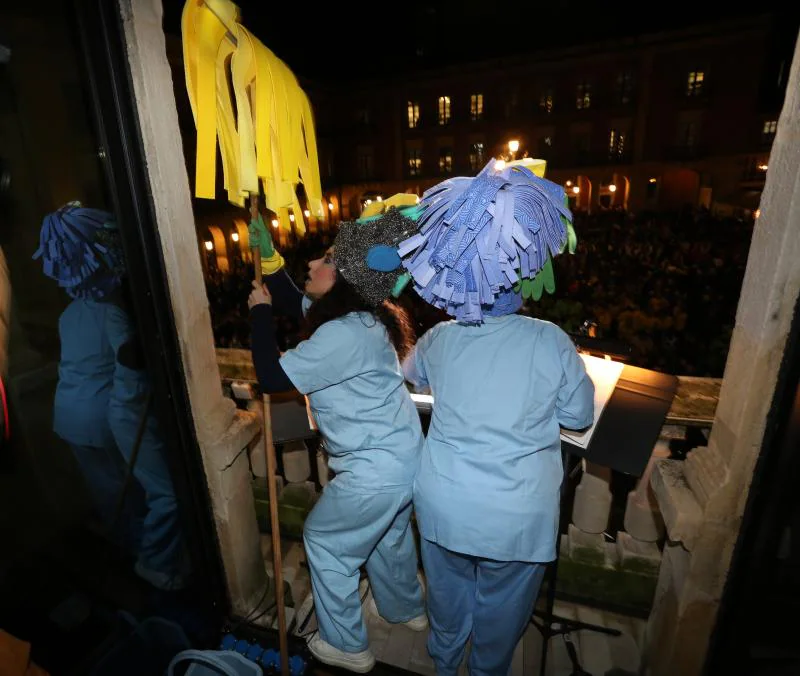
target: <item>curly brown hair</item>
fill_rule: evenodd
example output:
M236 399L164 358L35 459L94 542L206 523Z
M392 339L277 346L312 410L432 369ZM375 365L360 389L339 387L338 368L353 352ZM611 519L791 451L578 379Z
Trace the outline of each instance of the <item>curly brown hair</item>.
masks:
M415 336L412 324L406 310L394 302L387 300L377 307L368 304L358 293L341 275L337 273L336 282L326 294L313 302L306 314L306 332L309 337L323 324L353 312L358 312L370 314L384 325L390 340L401 360L406 356L414 342Z

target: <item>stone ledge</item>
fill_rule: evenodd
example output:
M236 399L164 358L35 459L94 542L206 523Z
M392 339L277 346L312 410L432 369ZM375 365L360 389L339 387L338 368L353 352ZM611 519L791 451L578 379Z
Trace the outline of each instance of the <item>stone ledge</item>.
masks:
M620 531L617 535L617 552L619 559L619 567L626 571L657 575L661 564L661 552L655 543L638 541L625 531Z
M578 562L596 565L604 565L606 561L605 546L605 536L601 533L587 533L577 528L574 524L570 524L568 528L568 534L565 540L566 546L566 553L570 559Z
M251 351L247 349L227 348L216 348L216 356L221 378L224 380L238 380L252 382L256 382L255 370L252 361Z
M728 481L728 470L726 462L715 445L696 448L689 452L685 462L684 473L688 484L701 505L705 507L711 499Z
M594 550L591 557L572 558L569 553L570 546L569 536L564 535L561 540L557 585L557 592L572 600L602 607L612 608L616 611L646 618L652 606L658 578L658 570L648 566L631 565L631 560L625 561L620 557L617 543L605 543L601 551ZM586 554L586 550L579 553Z
M684 463L676 460L659 459L655 461L651 478L651 482L667 531L670 540L681 542L687 550L691 550L695 542L702 518L702 509L687 481L684 472Z
M239 454L251 444L261 432L261 421L257 414L237 409L234 413L231 423L219 439L215 440L213 445L216 453L204 454L206 458L213 457L214 461L214 469L218 471L224 471L233 464Z

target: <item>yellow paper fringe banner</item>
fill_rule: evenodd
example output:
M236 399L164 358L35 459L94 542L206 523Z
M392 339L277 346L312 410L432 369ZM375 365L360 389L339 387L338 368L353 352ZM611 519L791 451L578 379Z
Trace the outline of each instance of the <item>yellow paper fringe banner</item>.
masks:
M305 234L304 215L296 195L297 184L303 183L310 211L318 218L323 218L322 195L313 116L308 98L287 66L241 24L239 8L228 0L187 0L183 10L182 29L186 84L197 130L195 196L214 200L216 183L216 149L218 140L222 162L224 185L230 202L242 206L248 194L258 194L258 179L262 180L267 208L279 215L282 229L291 230L290 213L294 215L298 234Z

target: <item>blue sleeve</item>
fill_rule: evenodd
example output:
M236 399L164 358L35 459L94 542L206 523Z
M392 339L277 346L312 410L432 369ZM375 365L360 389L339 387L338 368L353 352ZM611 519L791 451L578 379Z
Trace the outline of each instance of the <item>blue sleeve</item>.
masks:
M405 379L417 388L425 388L430 386L424 363L424 358L430 343L433 329L431 329L420 338L407 355L402 364L403 375Z
M275 393L293 390L294 386L281 367L279 360L279 352L275 337L275 329L273 319L272 306L268 304L260 304L253 307L250 312L252 332L251 347L252 358L260 388L263 393Z
M301 321L305 311L303 304L304 294L297 288L285 269L281 269L272 275L264 275L262 279L272 295L274 312L278 314L285 315Z
M137 371L145 371L146 363L143 348L130 315L124 308L114 304L108 304L105 315L105 322L106 336L114 352L116 364Z
M106 336L110 343L115 355L117 355L119 351L125 344L134 339L135 335L135 331L131 320L127 312L117 305L109 303L106 309L105 318L105 324Z
M284 353L280 360L280 365L297 390L304 394L308 394L342 382L361 374L368 370L370 347L365 340L369 335L365 325L363 331L359 330L361 320L357 318L345 318L329 321L319 327L309 339L301 342L295 348Z
M583 429L590 426L594 420L594 385L586 372L585 366L570 338L561 330L556 328L556 345L563 372L561 384L557 397L556 408L557 420L562 427L575 430Z

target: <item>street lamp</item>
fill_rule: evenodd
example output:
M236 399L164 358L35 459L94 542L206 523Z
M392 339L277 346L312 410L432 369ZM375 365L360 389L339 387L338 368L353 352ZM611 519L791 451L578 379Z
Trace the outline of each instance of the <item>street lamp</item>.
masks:
M289 217L291 223L295 222L295 218L294 214L290 214Z
M277 219L272 219L271 224L273 228L278 228L279 224L279 220Z
M329 202L328 205L329 211L332 212L334 211L334 204L331 202Z
M580 187L578 186L574 186L572 189L573 194L578 195L580 192Z
M209 251L209 252L213 250L213 243L211 240L207 240L204 244L207 251Z
M233 232L231 236L232 241L234 242L238 242L239 240L239 236L238 232Z
M508 147L509 151L512 155L512 156L518 151L520 146L520 142L515 139L513 139L508 142Z
M612 194L616 192L617 188L618 187L614 184L610 184L608 187L609 192L613 193Z
M303 211L305 217L308 218L310 217L310 210L307 209Z

